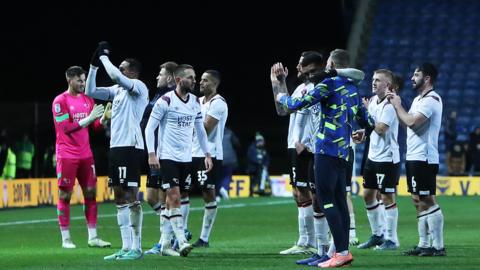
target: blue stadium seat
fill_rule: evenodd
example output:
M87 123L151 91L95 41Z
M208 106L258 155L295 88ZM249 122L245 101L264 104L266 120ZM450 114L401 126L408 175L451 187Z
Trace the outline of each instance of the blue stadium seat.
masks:
M403 103L409 106L416 95L414 91L409 91L411 87L410 78L415 67L423 61L428 61L437 65L439 72L435 88L442 97L444 105L444 115L451 110L458 110L458 123L462 136L467 136L472 126L480 125L480 110L477 109L480 98L480 69L476 68L480 65L480 18L480 1L474 0L379 0L373 26L364 70L369 73L367 77L371 76L371 71L384 66L403 75L405 80L405 89L401 94ZM370 86L371 80L365 80L360 87L361 91L370 92ZM441 162L446 159L443 145L440 149ZM440 169L442 173L446 172L445 166L442 162Z
M465 116L461 115L457 117L457 124L464 127L468 126L470 121L471 121L471 117L469 116Z

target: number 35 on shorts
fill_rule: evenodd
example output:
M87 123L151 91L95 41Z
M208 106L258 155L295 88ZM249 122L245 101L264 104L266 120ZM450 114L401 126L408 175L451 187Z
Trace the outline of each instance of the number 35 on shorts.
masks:
M204 184L208 177L206 171L207 170L199 170L201 171L197 171L197 176L198 182L201 184L199 185L204 185Z

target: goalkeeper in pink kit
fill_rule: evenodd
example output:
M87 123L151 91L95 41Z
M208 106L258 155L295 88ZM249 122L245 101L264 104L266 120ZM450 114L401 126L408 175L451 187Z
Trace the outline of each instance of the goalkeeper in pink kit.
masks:
M94 129L100 127L102 122L107 120L109 104L105 110L103 105L96 105L93 99L84 94L86 78L84 70L78 66L72 66L66 70L66 77L68 84L68 89L55 98L52 105L52 109L56 135L56 149L57 175L59 191L59 198L57 206L57 211L62 239L62 247L70 249L76 247L71 238L69 230L70 218L70 201L76 177L81 187L84 198L84 206L85 216L88 228L88 247L108 247L112 244L99 238L96 231L97 219L96 186L96 176L93 156L90 147L88 126L92 124Z

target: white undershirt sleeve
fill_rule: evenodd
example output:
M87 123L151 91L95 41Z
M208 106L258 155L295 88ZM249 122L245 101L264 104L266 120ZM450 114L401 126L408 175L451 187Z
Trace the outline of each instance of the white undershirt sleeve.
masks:
M365 77L365 73L363 71L353 68L345 68L341 69L336 69L338 75L341 76L346 77L355 81L358 82L362 81Z
M91 66L90 67L88 75L86 82L85 94L90 97L101 100L109 100L111 101L115 95L110 88L106 87L96 87L96 75L98 68L99 67Z
M130 79L121 73L119 69L112 64L109 59L106 55L99 56L104 66L107 73L112 80L123 88L132 93L132 92L136 94L141 94L140 91L135 85L134 80Z

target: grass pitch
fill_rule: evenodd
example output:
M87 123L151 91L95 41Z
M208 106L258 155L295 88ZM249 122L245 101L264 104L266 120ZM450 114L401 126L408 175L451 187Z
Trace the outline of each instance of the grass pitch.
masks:
M121 247L119 228L117 226L115 206L109 203L99 205L98 229L100 237L112 243L113 248L101 249L87 247L87 231L81 205L72 207L71 236L77 248L73 250L62 249L60 234L56 219L56 207L4 210L0 211L0 269L153 269L314 269L295 265L295 261L305 256L281 256L278 252L291 246L297 240L297 210L291 198L249 198L221 202L210 241L210 249L194 249L187 258L177 258L147 255L140 261L104 261L103 256L113 253ZM398 233L401 245L399 251L383 252L351 248L355 260L351 269L480 269L480 258L477 253L480 248L480 197L439 197L439 202L445 217L445 243L448 257L425 258L400 256L401 251L412 247L418 242L416 216L409 198L402 197L398 200L399 212L399 220ZM159 238L159 217L153 213L148 205L144 202L143 249L148 250ZM371 235L362 199L355 198L357 233L361 242L365 240ZM189 219L189 229L194 235L193 242L198 238L203 214L201 199L192 199L191 211Z

